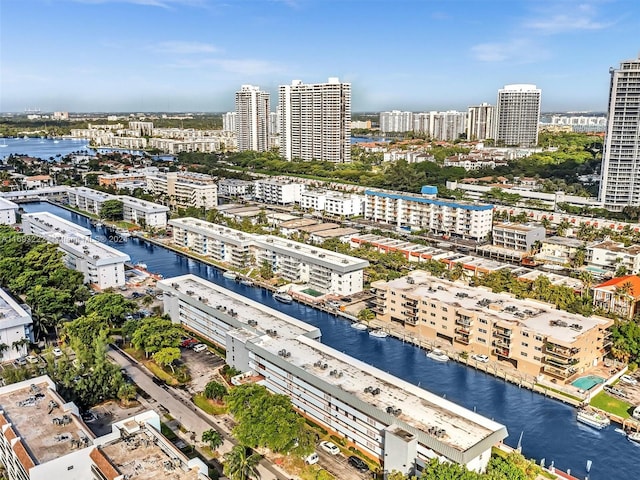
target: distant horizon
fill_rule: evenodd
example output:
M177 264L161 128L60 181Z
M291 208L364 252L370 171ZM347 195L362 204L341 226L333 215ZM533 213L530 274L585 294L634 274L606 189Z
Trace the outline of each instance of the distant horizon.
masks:
M222 115L230 112L225 110L219 111L164 111L160 110L156 111L69 111L65 110L47 111L0 111L0 116L5 116L13 115L17 116L38 115L50 115L56 112L65 112L71 115L133 115L138 116L143 115L176 115L180 114L189 115ZM542 111L540 116L554 114L595 115L601 114L606 116L607 110L579 111L551 110L551 111ZM352 116L357 115L378 115L382 112L390 111L392 110L382 110L378 111L372 110L366 110L364 111L351 111ZM401 111L409 111L413 113L422 113L426 110L410 110ZM459 111L466 112L466 109ZM276 113L274 110L270 113Z
M542 90L542 111L606 111L608 102L610 77L608 69L637 56L640 2L629 0L564 0L560 2L533 0L472 0L440 1L406 0L366 2L359 0L249 0L226 2L215 0L3 0L0 21L0 112L21 112L31 107L47 111L101 112L221 112L233 110L235 93L244 84L256 85L271 94L272 109L277 102L277 88L297 78L308 84L326 82L330 76L352 84L352 111L372 112L395 110L428 111L463 110L484 102L495 104L498 90L509 84L534 84Z

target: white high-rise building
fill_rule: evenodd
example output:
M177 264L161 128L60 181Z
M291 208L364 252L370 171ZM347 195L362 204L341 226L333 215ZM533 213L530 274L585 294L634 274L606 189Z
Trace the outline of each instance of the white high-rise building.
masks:
M442 112L434 111L413 114L413 131L426 133L430 137L434 139L448 141L456 139L465 132L467 112L450 111Z
M607 130L605 140L600 189L600 200L606 208L619 211L626 206L640 206L640 58L632 60L623 61L618 69L610 69L611 76Z
M236 112L227 112L222 115L223 131L232 132L236 133Z
M538 125L540 116L541 98L541 90L530 84L515 84L507 85L498 91L496 111L496 121L495 140L497 145L528 147L536 146L538 142Z
M314 84L304 84L299 80L295 80L289 85L280 85L279 90L279 109L281 117L280 155L287 159L318 160L346 163L351 161L350 149L351 115L351 84L340 82L338 78L329 78L328 83Z
M393 111L381 112L379 120L381 132L385 133L394 132L407 132L413 130L413 112L394 110Z
M253 150L254 151L267 151L269 148L269 130L270 93L261 91L259 87L250 85L242 85L240 91L236 92L235 104L236 106L236 122L237 146L239 151Z
M482 140L494 137L495 107L487 103L483 103L480 105L472 106L468 107L466 132L468 140Z

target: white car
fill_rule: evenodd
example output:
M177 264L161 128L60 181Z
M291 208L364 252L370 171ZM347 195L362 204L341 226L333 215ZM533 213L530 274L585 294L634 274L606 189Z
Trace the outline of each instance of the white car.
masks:
M318 445L324 450L328 453L332 455L337 455L340 453L340 449L332 442L328 441L323 441Z
M305 463L309 465L313 465L319 462L319 457L317 453L315 452L305 458Z
M634 377L625 374L620 377L620 381L631 385L635 385L639 382Z
M193 350L196 352L201 352L207 350L207 345L205 344L200 343L193 346Z
M56 357L60 357L63 356L63 351L59 348L57 347L52 350L52 354Z
M33 355L28 355L26 358L27 362L28 362L32 364L37 364L39 361L38 357Z
M489 358L487 355L481 354L477 354L479 355L472 355L471 357L472 359L482 363L486 363L489 362Z

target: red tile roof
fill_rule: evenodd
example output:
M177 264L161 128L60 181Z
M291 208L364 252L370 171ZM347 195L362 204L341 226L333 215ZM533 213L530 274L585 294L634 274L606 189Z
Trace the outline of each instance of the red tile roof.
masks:
M617 277L607 281L594 287L595 288L620 287L628 283L631 285L629 294L635 298L640 298L640 276L636 275L626 275L628 276Z
M112 465L107 457L97 448L96 448L91 451L90 456L91 459L100 472L109 480L114 480L121 475L116 468Z

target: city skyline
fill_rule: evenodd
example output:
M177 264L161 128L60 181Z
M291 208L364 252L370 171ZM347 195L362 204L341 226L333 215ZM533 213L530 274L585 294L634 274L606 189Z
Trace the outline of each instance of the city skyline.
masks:
M279 86L300 78L304 83L317 83L334 76L353 85L352 111L413 110L466 110L468 106L496 102L497 90L510 83L535 83L542 91L542 111L605 111L608 103L609 68L637 56L636 33L640 6L629 0L599 0L582 2L490 1L423 2L408 0L401 2L322 2L318 0L281 0L220 3L212 0L6 0L0 8L0 111L20 112L32 107L47 111L174 111L217 112L234 110L235 91L243 84L255 84L275 98Z

